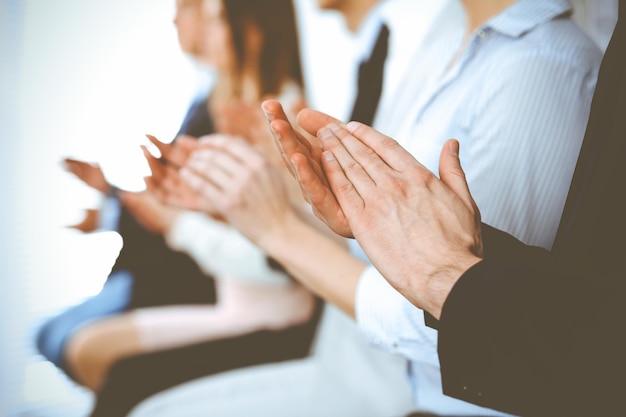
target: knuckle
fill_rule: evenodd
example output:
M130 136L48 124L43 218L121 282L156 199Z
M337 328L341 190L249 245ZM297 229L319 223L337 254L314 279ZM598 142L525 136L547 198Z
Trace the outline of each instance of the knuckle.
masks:
M337 189L340 194L345 194L350 192L353 190L353 186L352 184L348 182L349 183L343 183L339 185L338 185Z
M361 165L356 162L357 161L351 160L347 162L346 161L344 168L347 171L353 171L357 170L361 168Z
M400 144L394 139L385 136L383 140L381 142L381 147L385 149L385 150L394 151L399 149L397 148L402 148Z
M365 147L361 148L355 153L357 158L368 159L379 159L377 155L371 148Z

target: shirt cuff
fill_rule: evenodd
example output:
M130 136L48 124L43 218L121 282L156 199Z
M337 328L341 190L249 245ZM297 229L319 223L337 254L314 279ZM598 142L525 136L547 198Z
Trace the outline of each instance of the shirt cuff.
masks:
M390 285L374 267L370 266L362 273L357 287L355 303L356 318L359 329L365 336L369 343L378 348L394 354L399 354L411 360L438 364L436 348L437 344L437 332L427 327L424 321L424 312L412 304L401 294Z

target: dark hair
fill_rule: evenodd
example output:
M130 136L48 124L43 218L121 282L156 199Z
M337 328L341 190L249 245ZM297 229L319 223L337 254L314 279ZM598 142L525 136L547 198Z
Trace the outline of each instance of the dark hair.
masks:
M260 79L260 95L278 94L285 81L290 80L302 87L303 83L296 19L294 7L292 0L222 0L225 16L231 28L232 39L236 60L236 70L240 75L249 57L246 50L246 31L252 24L260 31L263 41L258 62Z

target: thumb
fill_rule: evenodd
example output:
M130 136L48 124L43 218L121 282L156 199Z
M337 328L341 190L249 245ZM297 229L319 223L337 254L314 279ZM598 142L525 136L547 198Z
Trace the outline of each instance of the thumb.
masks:
M442 182L447 186L464 202L470 207L476 207L468 186L465 175L460 163L459 152L459 142L454 139L449 139L444 145L441 152L439 164L439 176Z

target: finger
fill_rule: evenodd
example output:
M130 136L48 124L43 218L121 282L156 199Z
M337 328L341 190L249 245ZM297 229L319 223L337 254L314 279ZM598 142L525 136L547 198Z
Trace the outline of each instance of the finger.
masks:
M323 162L324 171L327 179L331 185L333 192L336 190L330 181L329 174L326 170L328 160L324 158L334 157L331 159L333 165L335 160L340 166L348 180L358 191L360 195L365 196L375 185L375 183L366 170L354 158L335 134L330 128L322 128L319 132L318 136L323 144L325 150L330 151L332 154L324 153ZM335 124L334 128L338 128Z
M343 122L331 116L324 113L307 108L302 110L298 113L297 120L299 125L306 131L313 136L317 136L318 131L322 128L330 124L343 125Z
M302 146L310 152L312 151L312 146L310 142L296 131L292 126L289 119L280 103L274 100L270 100L263 102L262 107L265 116L278 147L282 151L287 152L288 159L291 156L288 149L292 149L297 146ZM281 135L285 138L285 143L280 143ZM283 150L283 146L287 145L287 149Z
M327 184L326 178L321 166L321 148L317 147L305 147L302 142L309 142L292 129L290 124L280 120L277 120L271 123L275 130L275 134L281 154L286 164L293 176L298 178L292 163L293 155L300 154L307 158L309 165L314 171L318 178L323 184Z
M206 141L202 143L202 149L207 149L222 154L226 154L231 158L244 164L258 159L259 153L254 147L242 139L230 136L220 135L214 137L210 140Z
M262 102L261 107L263 111L268 122L278 119L288 121L287 116L280 102L274 99L270 99Z
M160 182L159 186L163 192L167 195L175 195L180 194L187 184L178 174L176 175L168 175Z
M238 161L232 158L229 154L215 150L209 150L207 149L194 153L186 166L190 170L199 176L205 179L213 182L217 184L222 188L227 188L233 186L238 173L246 168Z
M80 166L75 163L65 161L63 165L64 170L78 177L80 177L80 173L82 170Z
M189 186L202 195L204 202L204 208L208 211L212 211L219 210L218 203L223 200L222 194L220 188L215 184L210 181L208 181L191 170L184 168L181 171L181 176L183 179Z
M67 158L63 160L63 168L67 171L77 176L82 172L83 168L86 163L78 160Z
M333 153L326 150L323 154L323 166L335 199L343 212L349 215L356 212L364 207L364 200L354 184L344 170L342 166ZM328 201L326 204L330 204Z
M460 143L454 139L449 139L444 145L441 152L439 164L439 176L441 180L445 184L470 207L477 207L470 193L465 174L461 166L459 155Z
M268 100L262 103L262 108L271 131L274 135L275 139L278 140L277 133L278 126L282 126L283 133L289 133L288 138L295 140L294 145L298 142L307 149L310 150L311 144L304 138L295 131L291 125L290 121L281 104L275 100ZM273 123L276 121L280 121L280 123Z
M334 200L334 198L326 181L322 182L315 171L311 166L309 161L305 155L297 153L293 155L289 164L294 166L295 177L299 184L302 192L302 194L306 201L312 204L321 202L330 194Z
M155 158L149 151L146 146L140 145L141 149L150 169L155 181L161 180L165 175L165 166L160 163L159 159Z
M323 218L330 218L335 216L337 212L342 212L339 202L328 184L320 182L317 176L309 165L307 160L302 154L295 154L293 157L293 163L297 168L298 178L304 197Z
M203 176L224 188L234 186L240 173L250 169L262 167L268 161L266 157L253 146L242 140L226 136L220 136L204 143L201 149L208 153L195 155L201 151L196 152L192 158L197 158L192 167L189 163L187 166L195 170L199 174ZM222 176L221 170L228 178Z
M181 135L176 138L172 143L171 152L167 156L168 163L181 167L185 164L190 155L198 146L198 139L190 136L185 135Z
M280 152L285 154L289 159L294 152L304 153L310 157L314 157L313 145L305 138L296 131L293 128L288 121L280 120L271 121L270 127L274 140Z
M327 127L341 143L351 156L363 169L367 174L375 183L380 185L388 183L395 171L384 162L379 155L372 150L372 149L356 138L346 129L336 124L332 124ZM337 145L336 141L332 140L327 140L322 142L325 149L335 153L333 146ZM325 132L323 128L320 132Z
M94 164L90 164L90 163L72 158L64 158L63 161L66 164L70 164L80 166L94 166Z
M416 162L425 169L418 161L395 140L362 123L351 121L344 127L355 137L361 141L379 155L386 164L397 171L402 172L409 168L414 169Z
M146 138L158 149L161 154L163 158L167 159L169 158L172 151L172 145L164 143L159 140L154 136L150 134L145 134Z
M202 188L202 184L208 180L194 170L184 167L180 172L182 181L193 191L198 192Z

